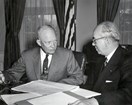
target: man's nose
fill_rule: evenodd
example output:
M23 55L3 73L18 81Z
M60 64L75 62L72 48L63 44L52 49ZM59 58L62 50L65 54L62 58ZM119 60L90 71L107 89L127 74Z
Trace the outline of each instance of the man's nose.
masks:
M53 47L55 47L56 46L54 42L51 42L50 46Z
M95 44L96 43L92 42L92 46L95 46Z

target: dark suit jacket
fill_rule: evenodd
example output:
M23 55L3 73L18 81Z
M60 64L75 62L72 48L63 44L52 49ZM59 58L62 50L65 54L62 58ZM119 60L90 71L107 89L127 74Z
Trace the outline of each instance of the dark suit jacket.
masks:
M74 85L78 85L82 84L83 80L83 74L77 62L74 57L73 53L70 50L58 47L53 55L51 63L49 69L48 79L49 81L60 82ZM30 50L29 50L22 53L21 58L15 63L11 69L4 71L4 74L7 80L14 80L12 79L19 81L25 72L28 79L28 81L36 80L40 79L41 72L40 71L40 48L35 48Z
M95 72L98 73L98 79L96 75L95 78L89 78L88 77L89 81L94 81L94 82L91 87L91 90L98 92L102 93L101 94L100 96L94 97L98 100L99 104L100 105L132 105L132 52L129 52L120 46L119 46L110 60L107 65L102 72L97 72L99 71ZM101 63L97 66L100 67L101 67L100 65ZM93 75L92 73L91 75Z

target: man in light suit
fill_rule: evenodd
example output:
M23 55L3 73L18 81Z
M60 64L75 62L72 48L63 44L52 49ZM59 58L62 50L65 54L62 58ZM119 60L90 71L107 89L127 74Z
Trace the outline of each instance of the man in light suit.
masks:
M20 81L23 75L26 74L27 80L27 81L31 81L41 79L41 75L43 72L43 62L45 58L46 54L48 54L48 67L47 71L48 71L46 80L51 81L69 84L74 85L81 85L83 82L83 72L81 71L79 66L73 55L72 51L64 48L58 47L57 46L57 38L55 30L52 26L48 25L43 25L45 26L40 27L38 31L38 38L36 41L39 46L39 47L34 48L23 52L19 60L8 70L3 71L3 73L0 73L0 83L2 83L6 81Z
M90 72L94 74L90 74L88 75L92 75L92 78L87 78L90 80L88 81L93 81L92 85L90 89L97 92L101 93L101 95L88 99L80 100L68 105L132 105L132 51L128 51L128 50L123 48L119 45L120 35L120 34L117 28L114 23L110 22L103 22L96 27L93 34L93 41L92 45L94 46L98 53L104 56L105 56L107 64L102 68L99 64L97 68L99 69L97 73L96 71L97 75L92 72ZM103 62L102 65L104 65Z

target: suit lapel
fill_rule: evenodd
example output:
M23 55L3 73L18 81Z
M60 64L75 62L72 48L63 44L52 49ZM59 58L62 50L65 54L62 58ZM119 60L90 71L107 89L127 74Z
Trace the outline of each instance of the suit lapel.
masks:
M49 68L48 81L49 79L50 81L51 77L52 79L55 73L57 68L58 68L57 65L59 63L55 63L58 62L58 57L57 53L58 54L56 49L56 52L53 54L51 62Z
M105 82L107 78L111 73L115 71L118 66L118 64L120 61L122 55L121 50L121 49L119 46L110 60L107 65L101 73L99 74L98 79L95 84L93 90L100 92L101 90L101 89L105 83Z
M34 54L33 59L34 72L37 79L40 79L40 73L41 75L40 69L41 71L40 66L41 66L40 53L40 49L38 48Z

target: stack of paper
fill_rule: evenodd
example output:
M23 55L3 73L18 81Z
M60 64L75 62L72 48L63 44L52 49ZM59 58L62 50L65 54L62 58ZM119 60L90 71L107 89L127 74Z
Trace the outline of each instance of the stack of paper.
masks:
M79 88L79 86L71 85L60 83L53 82L41 80L35 80L37 81L33 81L26 84L22 85L12 88L12 90L24 92L28 92L37 94L42 95L47 95L58 92L71 90L77 88Z
M35 98L36 96L36 98L40 96L41 95L30 93L23 93L21 94L11 94L1 95L2 99L4 100L7 105L12 105L16 102L28 99Z
M30 104L28 105L68 105L68 103L72 103L79 99L83 99L90 98L94 96L100 95L100 94L95 92L79 88L77 89L75 89L71 91L61 92L56 93L46 96L44 96L28 100L26 101ZM16 104L19 105L19 104L20 103Z
M100 95L100 93L98 93L91 91L79 88L79 86L71 85L60 83L53 82L41 80L37 80L35 81L29 82L29 83L12 88L12 90L24 92L28 92L26 93L19 94L7 95L3 95L1 96L4 101L9 105L15 103L16 103L16 105L67 105L67 104L75 101L79 99L88 98L95 96ZM23 101L24 100L25 100L27 101ZM24 104L22 103L24 102Z
M62 92L58 92L60 93L56 93L46 96L44 96L37 98L29 100L26 101L32 105L68 105L68 103L71 103L77 100L77 98L71 96Z

